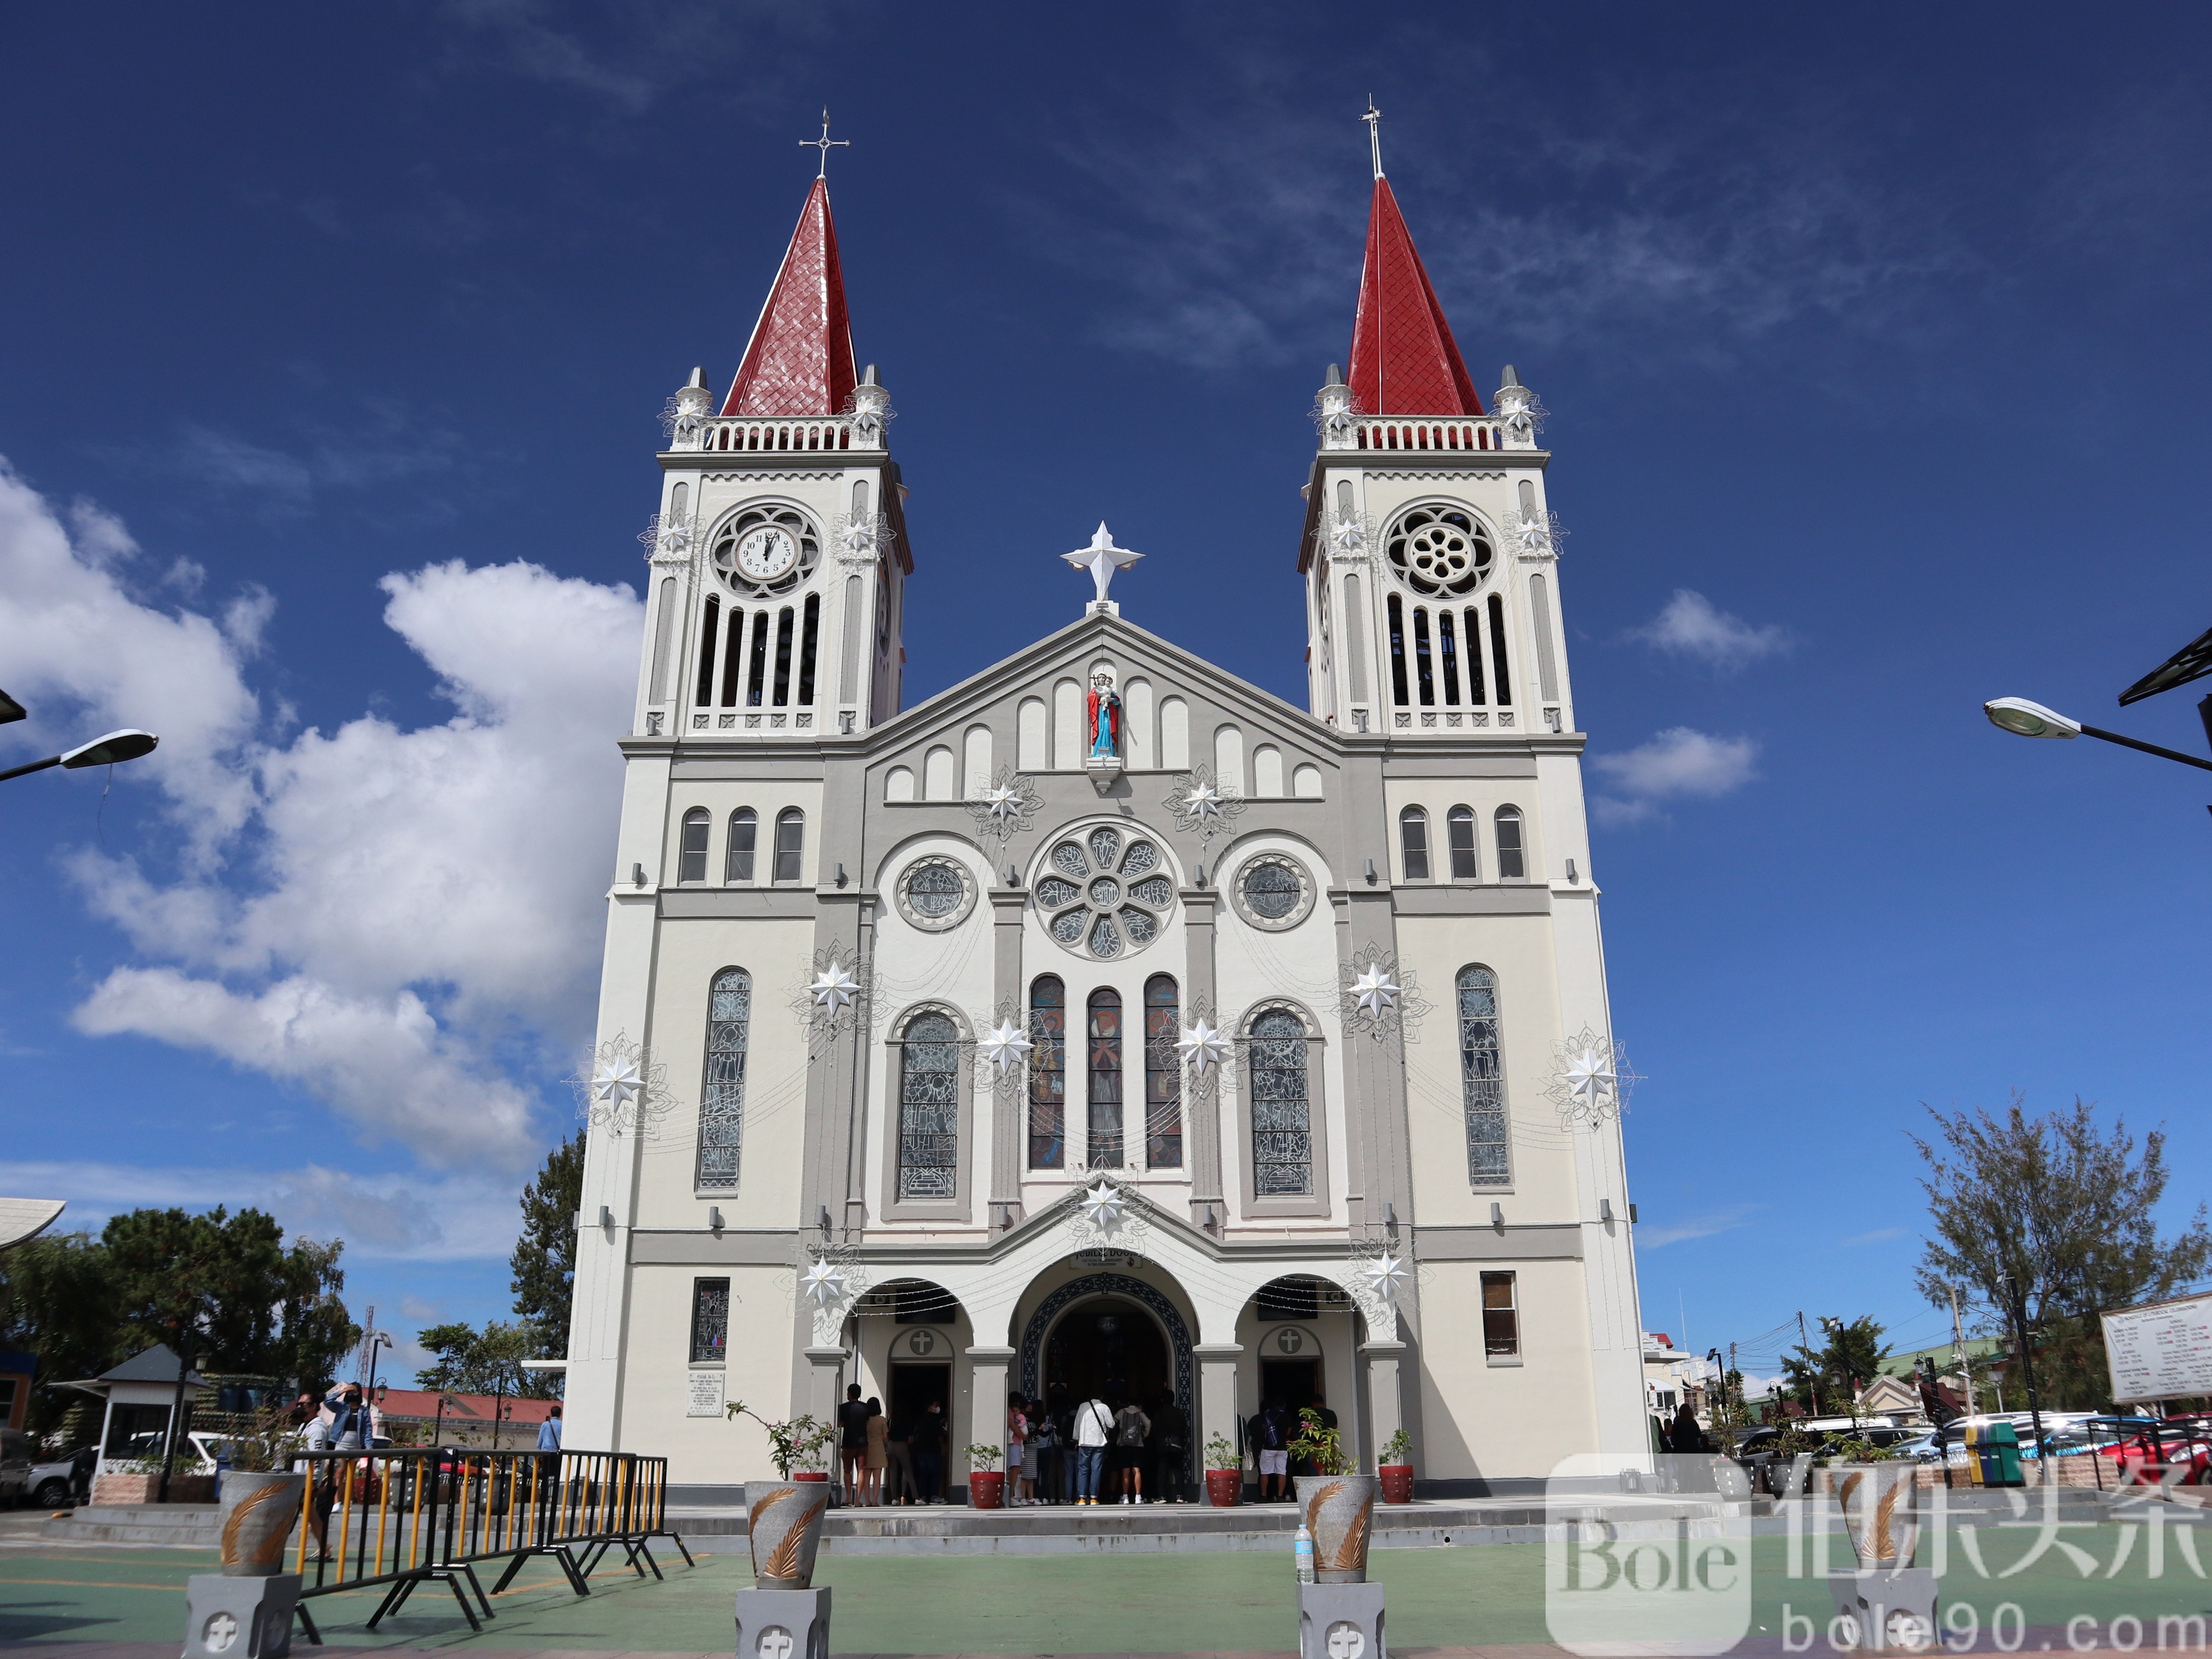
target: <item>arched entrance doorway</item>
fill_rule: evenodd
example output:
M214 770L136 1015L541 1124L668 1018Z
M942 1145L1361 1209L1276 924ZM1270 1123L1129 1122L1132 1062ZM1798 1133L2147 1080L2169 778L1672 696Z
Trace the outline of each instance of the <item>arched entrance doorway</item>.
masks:
M1149 1407L1163 1394L1170 1394L1188 1416L1194 1412L1194 1369L1188 1327L1176 1305L1156 1286L1126 1273L1103 1272L1083 1275L1055 1289L1033 1312L1023 1329L1018 1385L1026 1396L1052 1398L1054 1384L1064 1385L1074 1399L1085 1398L1084 1387L1106 1389L1108 1398L1135 1398Z

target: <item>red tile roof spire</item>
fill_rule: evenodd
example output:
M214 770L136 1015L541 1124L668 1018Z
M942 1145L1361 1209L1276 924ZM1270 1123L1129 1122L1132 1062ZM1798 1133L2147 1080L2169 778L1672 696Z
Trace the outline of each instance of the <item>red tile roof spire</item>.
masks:
M720 413L726 416L829 416L841 411L857 380L840 262L825 179L817 176L810 191L784 258Z
M1371 415L1479 416L1485 412L1381 166L1378 143L1375 150L1375 179L1364 267L1350 356L1349 384L1359 411Z

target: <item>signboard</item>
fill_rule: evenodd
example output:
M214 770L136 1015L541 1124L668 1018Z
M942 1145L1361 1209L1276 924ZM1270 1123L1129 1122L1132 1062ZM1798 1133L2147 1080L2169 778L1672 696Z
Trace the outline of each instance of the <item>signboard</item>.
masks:
M2212 1394L2212 1293L2101 1314L2114 1403L2125 1404Z
M714 1418L724 1415L725 1372L720 1369L692 1370L689 1374L688 1416Z

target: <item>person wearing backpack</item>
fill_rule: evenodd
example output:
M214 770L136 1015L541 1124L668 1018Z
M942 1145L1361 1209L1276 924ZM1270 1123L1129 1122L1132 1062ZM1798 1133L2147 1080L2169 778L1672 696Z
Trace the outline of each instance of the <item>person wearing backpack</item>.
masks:
M1255 1420L1258 1453L1261 1502L1289 1498L1287 1414L1278 1400L1270 1398Z
M1076 1464L1076 1503L1079 1505L1096 1505L1102 1465L1113 1430L1114 1417L1104 1401L1092 1395L1076 1408L1073 1424Z
M1033 1398L1029 1403L1029 1431L1024 1449L1024 1481L1025 1499L1033 1503L1053 1503L1053 1476L1059 1453L1056 1425L1043 1401Z
M1151 1419L1134 1400L1127 1401L1115 1417L1114 1441L1123 1504L1143 1504L1143 1471L1147 1438L1151 1430Z

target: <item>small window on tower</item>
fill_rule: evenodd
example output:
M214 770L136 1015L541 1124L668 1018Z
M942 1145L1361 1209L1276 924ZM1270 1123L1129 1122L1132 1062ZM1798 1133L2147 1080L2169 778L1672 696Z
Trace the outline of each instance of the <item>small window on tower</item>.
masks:
M1522 815L1516 806L1503 806L1498 810L1495 818L1499 880L1525 880L1525 862L1522 836Z
M726 869L726 881L729 883L749 883L753 880L758 824L757 813L750 807L737 811L731 819Z
M804 814L797 809L787 809L778 817L775 826L773 880L777 883L795 882L800 880L804 835Z
M1402 863L1405 879L1408 882L1429 880L1428 820L1425 811L1418 806L1408 806L1401 814Z
M1448 840L1451 878L1456 881L1477 879L1479 875L1474 816L1471 809L1464 805L1452 808L1448 816Z
M1494 1362L1520 1358L1516 1274L1510 1272L1486 1272L1480 1275L1483 1330L1486 1359Z
M693 808L685 813L681 823L678 878L680 882L702 882L706 879L708 836L710 832L710 815L705 808Z

